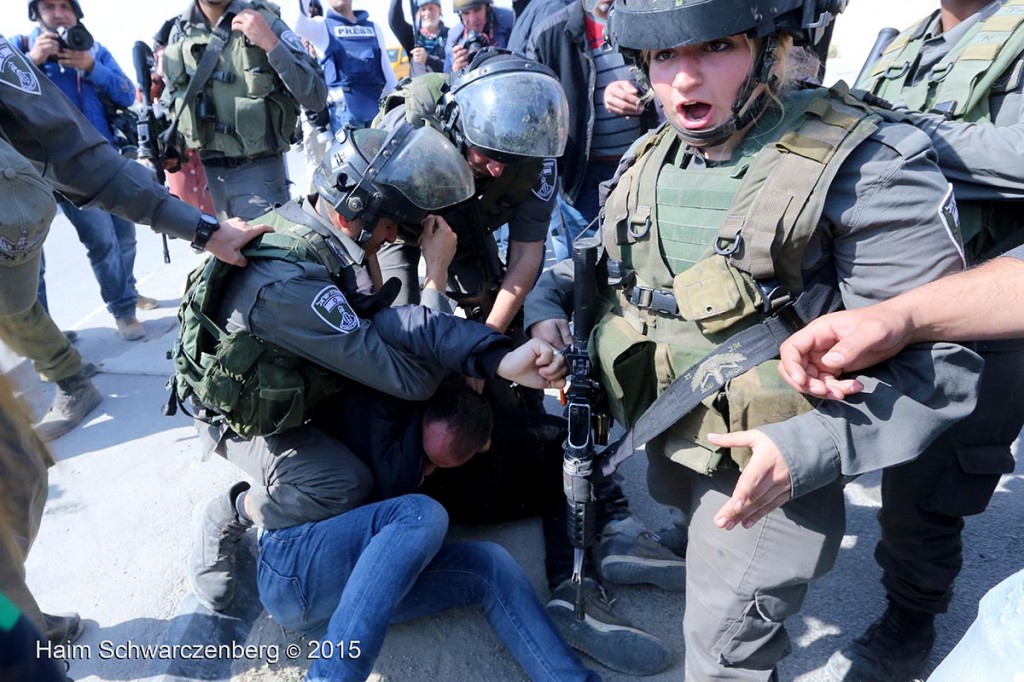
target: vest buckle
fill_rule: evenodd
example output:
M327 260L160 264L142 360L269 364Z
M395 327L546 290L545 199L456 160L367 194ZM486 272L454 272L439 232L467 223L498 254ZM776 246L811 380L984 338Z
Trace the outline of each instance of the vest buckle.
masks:
M938 66L933 69L930 74L930 81L933 83L939 83L943 81L954 68L955 62L950 62L939 66Z
M635 286L629 296L629 301L639 309L651 310L661 314L678 315L678 304L672 292L640 286Z
M910 71L910 62L906 60L900 68L894 65L888 67L883 73L883 77L889 80L895 80L904 76Z
M735 236L731 242L723 238L716 239L713 246L714 251L717 255L726 256L731 256L741 248L743 240L741 233L737 232ZM728 246L721 246L724 241Z
M761 281L755 279L755 283L759 290L763 301L762 310L766 315L782 309L793 301L793 297L788 289L777 281L773 280Z

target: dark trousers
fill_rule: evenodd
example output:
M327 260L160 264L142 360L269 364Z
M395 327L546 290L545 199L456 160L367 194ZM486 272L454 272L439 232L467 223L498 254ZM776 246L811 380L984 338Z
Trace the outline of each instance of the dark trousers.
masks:
M882 581L890 600L898 605L915 611L939 614L946 612L952 597L954 581L962 566L962 540L963 517L984 511L1002 474L1012 473L1015 465L1010 448L1024 424L1024 341L979 343L978 351L985 360L976 408L973 413L944 433L915 460L883 471L882 507L878 514L883 537L875 549L876 560L884 571Z
M514 411L496 411L491 450L476 456L468 464L452 469L440 469L429 475L419 491L431 496L444 506L453 522L470 524L503 522L537 516L542 518L545 548L545 566L549 585L553 587L571 575L573 551L567 536L567 507L562 485L563 442L566 434L566 422L561 416L518 410ZM596 525L598 532L610 521L628 516L628 502L619 484L611 478L600 483L596 491Z

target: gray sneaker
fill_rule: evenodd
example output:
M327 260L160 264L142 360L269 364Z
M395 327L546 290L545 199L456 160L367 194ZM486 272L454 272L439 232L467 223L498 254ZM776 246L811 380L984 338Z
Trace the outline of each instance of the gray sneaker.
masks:
M933 614L909 611L890 603L884 614L869 627L863 634L836 652L829 658L826 669L830 680L837 682L906 682L915 678L916 673L922 668L934 645L936 636Z
M234 574L236 546L248 529L252 527L252 523L239 517L236 512L234 502L238 495L250 488L247 482L238 482L228 492L198 506L195 510L193 521L193 538L191 556L190 585L198 601L212 611L221 611L229 606L234 596L236 578Z
M57 382L55 395L47 412L35 428L37 435L45 442L54 441L72 430L86 418L102 401L102 396L88 377L87 368L83 367L75 375Z
M570 580L565 580L554 589L546 608L557 628L570 646L587 655L608 668L627 675L643 676L656 674L667 667L671 658L671 652L660 639L634 626L614 611L613 601L608 599L604 589L594 580L585 578L583 586L585 602L585 615L583 621L577 621L574 614L576 587Z
M602 531L597 553L601 574L607 582L618 584L652 584L669 591L685 591L685 560L663 546L657 535L647 530L632 516L606 524Z

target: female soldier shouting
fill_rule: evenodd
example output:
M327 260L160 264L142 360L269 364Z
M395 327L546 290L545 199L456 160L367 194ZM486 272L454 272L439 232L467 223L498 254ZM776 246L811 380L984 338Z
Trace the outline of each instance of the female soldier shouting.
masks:
M871 448L844 449L850 433L871 434L880 420L906 424L899 437L923 445L973 408L979 362L972 352L946 343L914 347L869 372L870 394L855 402L815 405L785 388L772 362L746 365L745 353L729 337L776 314L813 282L832 285L848 309L874 303L963 266L954 202L925 135L850 96L842 84L831 90L797 87L806 52L793 45L810 45L842 3L826 0L618 0L607 29L613 44L637 65L664 109L668 122L633 145L602 211L603 258L597 286L604 306L589 346L615 417L628 428L678 375L695 390L717 379L721 388L647 444L650 492L659 502L681 509L689 519L685 635L687 679L775 680L777 664L791 649L783 621L799 610L810 583L832 567L845 528L841 477L895 464L879 431ZM562 304L572 296L569 267L548 272L526 302L532 335L563 346L572 340ZM757 427L763 437L743 443L729 433ZM701 361L720 346L727 351ZM701 362L700 374L685 371Z

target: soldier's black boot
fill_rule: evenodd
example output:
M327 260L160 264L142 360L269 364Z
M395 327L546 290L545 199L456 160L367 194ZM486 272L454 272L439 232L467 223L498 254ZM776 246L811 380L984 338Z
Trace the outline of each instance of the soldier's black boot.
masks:
M234 596L236 580L234 573L236 546L248 529L253 526L253 521L239 517L235 505L236 498L251 487L246 481L234 484L228 493L212 499L196 508L193 520L193 537L189 577L192 590L199 602L213 611L220 611L229 606Z
M831 680L838 682L903 682L914 677L929 656L935 642L934 614L907 610L890 602L884 614L877 620L858 638L833 654L826 665Z

